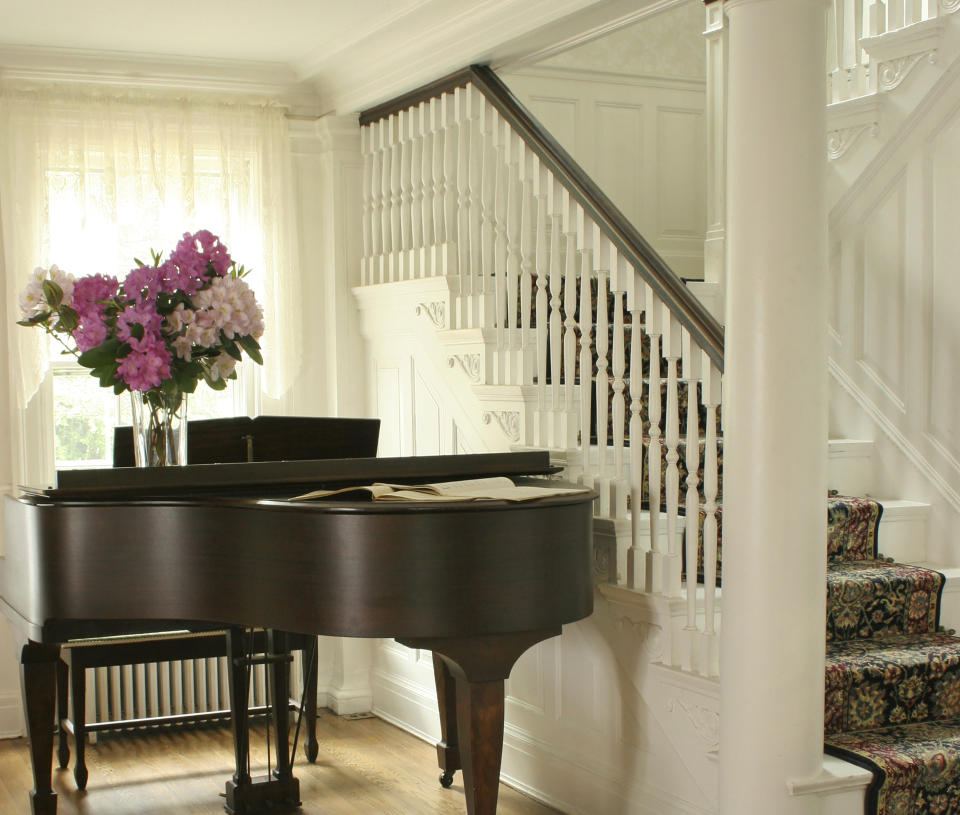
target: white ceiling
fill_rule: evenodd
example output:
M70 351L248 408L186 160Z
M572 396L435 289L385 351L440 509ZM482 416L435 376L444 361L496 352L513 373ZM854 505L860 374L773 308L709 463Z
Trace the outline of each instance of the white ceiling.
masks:
M40 78L144 81L152 76L170 83L205 82L211 87L240 87L308 89L318 109L344 112L360 110L475 62L510 62L607 28L636 16L642 7L654 8L677 0L377 0L107 0L0 0L0 76Z

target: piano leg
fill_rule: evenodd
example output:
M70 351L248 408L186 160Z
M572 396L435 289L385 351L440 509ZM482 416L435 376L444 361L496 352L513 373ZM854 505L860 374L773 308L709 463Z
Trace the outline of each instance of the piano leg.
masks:
M230 700L235 750L236 772L226 786L225 810L236 815L246 815L269 810L298 808L301 804L299 794L299 781L292 774L289 751L289 648L286 633L267 630L266 635L266 654L263 659L253 658L245 650L243 630L232 628L227 632L227 651L230 668ZM255 662L265 662L270 670L272 721L276 736L276 766L270 777L252 778L247 768L249 752L249 734L247 700L249 689L247 668Z
M437 744L438 764L441 770L440 783L444 788L448 788L453 784L454 772L461 769L461 764L458 743L456 703L457 699L456 682L445 662L438 654L434 653L433 660L441 729L441 741Z
M59 659L59 645L27 642L21 650L21 677L27 733L30 745L34 782L34 788L31 794L31 810L34 815L55 815L57 808L57 795L52 789L51 780L57 675L57 663Z
M561 633L560 626L550 629L462 638L431 638L397 639L409 647L431 650L442 660L445 671L434 671L438 682L438 697L441 701L441 727L444 738L444 751L438 745L438 755L444 775L453 771L449 739L455 732L463 779L468 815L492 815L496 814L504 728L504 683L517 659L530 647L538 642ZM455 688L456 729L451 731L449 694L451 684L447 677L453 677Z
M63 659L59 658L56 665L56 705L57 711L56 718L58 734L58 761L60 769L67 769L70 753L65 722L68 718L69 672L69 667Z

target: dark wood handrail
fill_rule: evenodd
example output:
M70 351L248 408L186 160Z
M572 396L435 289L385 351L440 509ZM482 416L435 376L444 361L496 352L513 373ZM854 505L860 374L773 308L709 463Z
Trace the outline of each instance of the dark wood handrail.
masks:
M484 65L473 65L360 114L360 125L370 124L444 93L471 83L478 89L568 191L641 276L722 372L723 368L724 331L720 324L686 287L680 278L584 170L522 104L493 70Z

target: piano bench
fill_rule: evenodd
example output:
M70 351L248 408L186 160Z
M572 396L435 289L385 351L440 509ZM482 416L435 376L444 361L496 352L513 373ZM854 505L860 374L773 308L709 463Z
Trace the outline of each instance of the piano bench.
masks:
M67 768L69 761L68 733L73 735L75 746L74 775L78 789L85 790L88 776L84 755L87 735L98 731L192 724L230 718L230 708L187 713L182 712L138 718L86 723L86 669L193 659L218 658L227 656L226 631L216 630L162 632L69 641L62 646L57 675L57 718L59 726L58 760L60 768ZM309 667L317 637L290 633L288 637L291 651L303 651L302 678L306 693L303 711L305 735L305 752L310 762L315 761L318 751L316 732L317 704L317 666ZM265 634L261 629L253 633L252 651L261 653L265 647ZM249 708L251 716L267 713L266 705ZM291 709L299 709L299 702L291 703Z

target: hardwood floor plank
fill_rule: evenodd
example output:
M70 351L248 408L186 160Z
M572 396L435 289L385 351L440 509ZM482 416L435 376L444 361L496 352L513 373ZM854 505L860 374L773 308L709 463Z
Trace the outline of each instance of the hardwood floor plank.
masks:
M88 785L86 793L77 792L73 777L73 744L69 769L54 769L54 787L59 797L59 815L221 815L224 786L234 769L230 730L225 726L126 734L101 734L97 744L87 746ZM299 749L294 773L301 780L302 815L463 815L466 811L460 772L450 790L439 787L435 748L379 719L344 719L324 710L318 725L320 751L316 765L306 764ZM32 785L26 740L0 740L0 811L6 815L28 814L28 791ZM555 811L501 784L498 815L557 815ZM261 722L253 724L251 738L251 766L253 775L266 775L265 725Z

